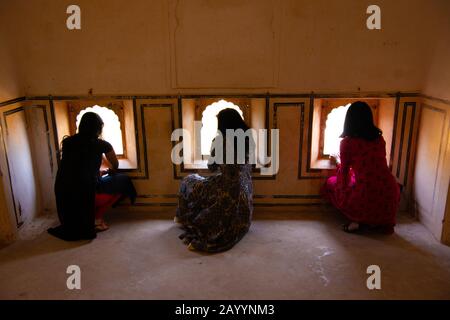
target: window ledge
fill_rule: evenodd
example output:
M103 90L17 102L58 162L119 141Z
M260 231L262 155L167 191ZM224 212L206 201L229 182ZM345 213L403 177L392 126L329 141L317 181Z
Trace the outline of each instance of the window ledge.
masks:
M184 168L187 169L208 169L207 165L208 161L209 160L199 160L201 161L197 161L194 163L188 164L184 164Z
M119 159L119 170L124 169L137 169L137 168L136 164L128 159Z
M316 169L331 170L336 169L336 164L335 164L331 161L328 159L317 159L311 163L311 169Z

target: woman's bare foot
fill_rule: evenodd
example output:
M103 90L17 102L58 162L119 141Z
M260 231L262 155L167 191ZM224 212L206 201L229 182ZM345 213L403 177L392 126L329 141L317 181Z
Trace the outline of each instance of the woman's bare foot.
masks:
M360 230L360 226L359 223L355 222L351 222L343 225L343 230L348 233L354 233Z
M100 219L95 221L95 228L96 232L100 232L105 231L109 229L109 227L105 222L103 219Z

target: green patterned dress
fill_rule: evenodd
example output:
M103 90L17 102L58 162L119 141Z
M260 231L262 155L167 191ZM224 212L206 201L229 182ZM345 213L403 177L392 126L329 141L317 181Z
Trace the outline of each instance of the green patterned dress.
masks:
M241 240L248 231L251 223L253 208L253 189L251 176L252 168L251 164L220 164L207 167L216 174L208 177L203 177L197 174L189 175L182 180L179 192L179 203L176 216L184 232L180 237L186 244L190 244L192 249L214 253L228 250Z

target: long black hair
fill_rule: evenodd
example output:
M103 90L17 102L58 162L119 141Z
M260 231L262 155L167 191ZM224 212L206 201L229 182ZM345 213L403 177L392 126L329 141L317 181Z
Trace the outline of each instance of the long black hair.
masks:
M235 162L233 163L238 163L237 153L238 152L237 136L234 136L234 141L227 141L228 138L226 134L227 129L237 130L242 129L245 135L245 152L246 162L250 161L248 160L254 161L253 157L255 156L255 143L251 134L247 136L247 131L249 127L242 118L238 111L230 108L226 108L221 111L217 114L218 124L218 134L220 133L222 135L225 148L228 143L233 143L234 147L234 151ZM223 156L225 157L225 153Z
M350 105L345 118L343 131L340 137L342 138L349 137L358 137L367 140L371 141L376 139L382 135L382 131L374 125L373 116L370 106L365 102L360 101L356 101Z
M84 137L86 138L90 138L94 139L99 137L102 132L103 126L104 125L103 121L99 115L97 113L93 112L86 112L82 117L79 125L78 130L79 135Z
M225 138L226 134L226 130L229 129L237 130L238 129L242 129L244 132L249 129L249 128L237 110L231 108L227 108L222 110L217 114L218 124L218 131L220 131Z

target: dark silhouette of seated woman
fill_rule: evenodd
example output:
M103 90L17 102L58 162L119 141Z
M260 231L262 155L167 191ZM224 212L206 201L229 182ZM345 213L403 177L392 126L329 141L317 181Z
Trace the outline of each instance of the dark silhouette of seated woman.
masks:
M235 109L224 109L217 115L218 121L218 133L223 139L223 161L217 161L222 158L214 147L221 144L217 136L213 141L211 155L216 161L208 163L208 168L215 174L208 177L203 177L196 174L189 175L182 180L179 192L179 203L176 214L175 221L180 223L185 232L180 237L189 249L213 253L228 250L241 240L248 231L251 223L253 208L252 198L253 194L252 180L251 178L252 166L249 162L250 157L253 153L254 143L252 138L245 138L245 150L243 160L238 161L239 144L236 139L230 139L227 143L226 134L227 129L241 129L245 132L249 128ZM226 163L227 146L234 149L234 161L230 164Z
M103 128L103 122L98 114L91 112L86 112L80 121L78 133L72 136L64 138L62 142L62 156L55 182L55 191L57 210L60 222L60 226L48 229L49 233L63 240L71 241L92 239L96 238L95 217L95 208L96 192L100 190L103 193L127 195L134 199L135 191L130 179L126 176L120 175L115 176L114 172L119 164L115 153L110 143L99 138ZM104 154L111 167L108 173L109 179L102 177L99 171L102 161Z
M390 234L394 232L400 196L399 186L388 167L386 159L386 143L382 136L382 131L374 125L372 111L367 103L359 101L351 104L347 112L341 137L343 139L340 144L340 163L337 168L337 174L328 179L322 190L324 195L350 222L342 226L345 232L355 232L360 231L362 227L378 228L382 232Z

